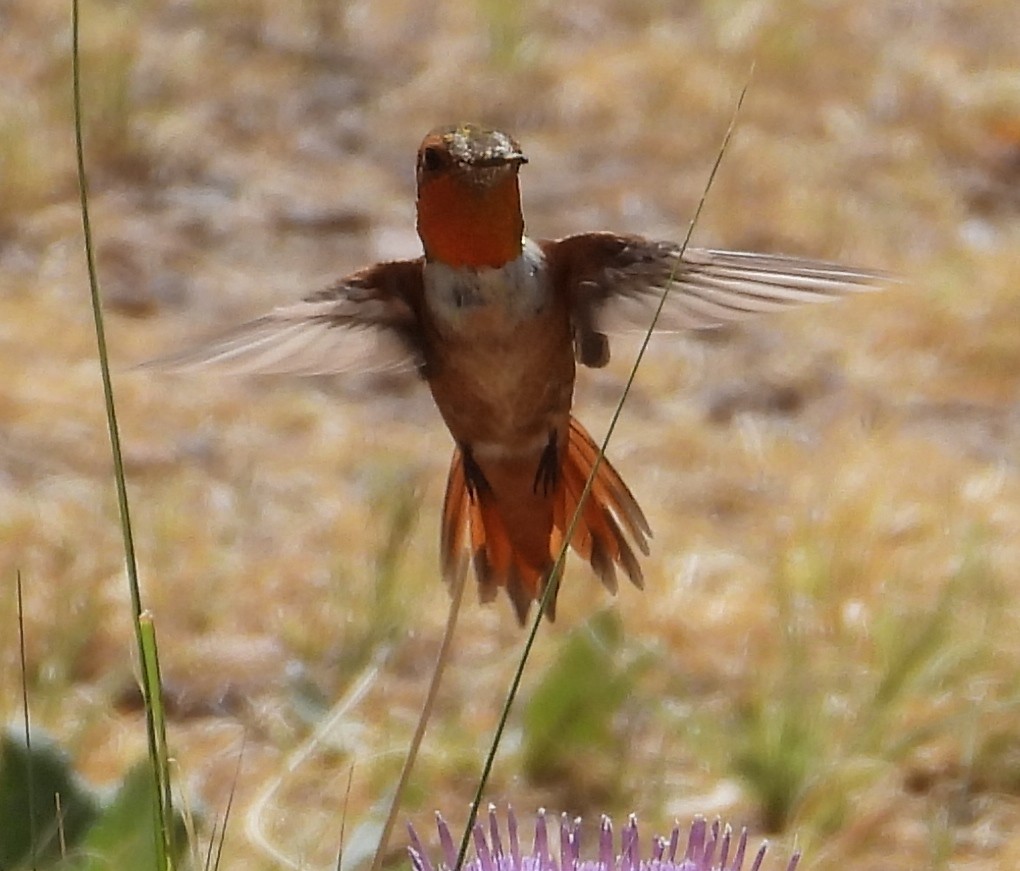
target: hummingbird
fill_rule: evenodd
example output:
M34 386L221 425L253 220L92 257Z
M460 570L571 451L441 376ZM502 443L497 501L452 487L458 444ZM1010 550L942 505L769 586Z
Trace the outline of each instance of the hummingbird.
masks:
M521 625L551 584L544 611L553 620L560 577L552 570L600 449L571 411L577 365L598 369L610 362L610 334L647 327L666 293L656 330L675 331L711 328L804 303L822 302L883 284L885 274L828 262L777 255L694 248L617 232L587 232L546 241L525 236L519 172L529 162L517 141L506 133L474 123L435 128L424 137L416 153L417 225L423 256L368 266L297 302L283 306L201 344L145 364L166 371L217 370L228 373L309 375L400 370L415 372L426 384L455 443L442 508L440 547L442 573L451 590L472 564L482 602L490 602L504 588ZM648 555L651 527L631 491L609 460L602 458L568 544L615 595L618 572L642 589L643 571L635 551Z

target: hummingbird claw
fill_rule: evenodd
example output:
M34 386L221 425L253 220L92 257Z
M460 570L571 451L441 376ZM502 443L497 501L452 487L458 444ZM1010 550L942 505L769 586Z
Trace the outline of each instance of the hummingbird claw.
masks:
M533 492L538 493L540 485L544 496L549 496L558 481L560 465L556 431L552 429L549 434L549 440L540 458L533 484Z
M478 493L491 493L491 487L484 474L474 458L470 447L462 444L461 448L466 486L472 502L476 501Z

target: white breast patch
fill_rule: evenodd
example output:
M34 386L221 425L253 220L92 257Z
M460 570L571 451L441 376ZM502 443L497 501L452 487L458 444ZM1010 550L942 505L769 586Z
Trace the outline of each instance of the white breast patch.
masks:
M467 328L479 334L509 332L541 311L547 303L550 293L547 283L544 254L535 243L525 237L522 253L518 258L498 268L451 267L439 262L427 262L424 267L425 302L438 325L455 333Z

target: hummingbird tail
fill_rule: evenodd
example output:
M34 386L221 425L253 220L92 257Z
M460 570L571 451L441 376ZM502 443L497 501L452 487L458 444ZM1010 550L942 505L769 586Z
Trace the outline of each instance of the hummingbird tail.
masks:
M538 557L511 537L493 489L469 486L462 450L454 448L444 501L440 551L444 578L451 589L467 569L469 552L479 584L479 597L482 602L494 601L500 587L505 587L521 624L525 622L532 601L540 598L551 567L547 546L543 546ZM546 614L553 619L555 602L554 598Z
M506 588L519 621L524 624L532 601L540 600L548 584L559 585L560 575L553 576L553 562L561 547L599 451L590 436L578 422L571 417L566 447L556 475L556 484L547 495L538 493L527 470L520 468L504 468L490 463L485 487L470 484L463 453L458 447L453 453L443 508L441 554L443 575L450 585L464 577L470 555L479 584L481 602L493 601L500 587ZM616 567L620 567L634 586L643 587L642 571L633 547L647 555L650 528L632 493L606 458L602 458L571 539L571 548L588 562L607 590L617 592ZM545 614L551 619L555 617L556 588L549 594Z
M615 594L617 590L616 566L620 567L634 586L643 589L643 574L631 543L647 556L651 529L634 496L607 458L603 455L571 539L571 548L588 562L606 589ZM599 449L582 425L571 416L567 450L561 470L562 498L558 500L554 515L553 545L558 549L567 531L599 453Z

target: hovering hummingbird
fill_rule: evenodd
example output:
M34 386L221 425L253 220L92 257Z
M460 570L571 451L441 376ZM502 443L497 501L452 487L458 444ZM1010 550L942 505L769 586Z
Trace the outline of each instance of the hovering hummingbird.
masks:
M609 333L648 326L664 291L669 292L656 329L670 331L705 328L873 287L886 280L882 273L784 256L689 248L632 235L595 231L547 241L525 237L518 175L527 158L511 135L474 124L437 128L424 137L417 154L417 230L425 253L419 258L371 265L294 304L282 306L207 343L153 361L148 365L167 371L217 370L230 373L316 375L356 371L413 370L426 382L455 443L442 512L441 556L444 579L452 586L473 562L482 601L489 602L505 587L521 623L552 578L553 566L599 449L571 412L576 364L599 369L610 361ZM639 589L644 577L634 548L648 555L649 523L631 492L613 466L603 458L569 544L615 594L618 568ZM547 616L555 617L555 588L547 604Z

